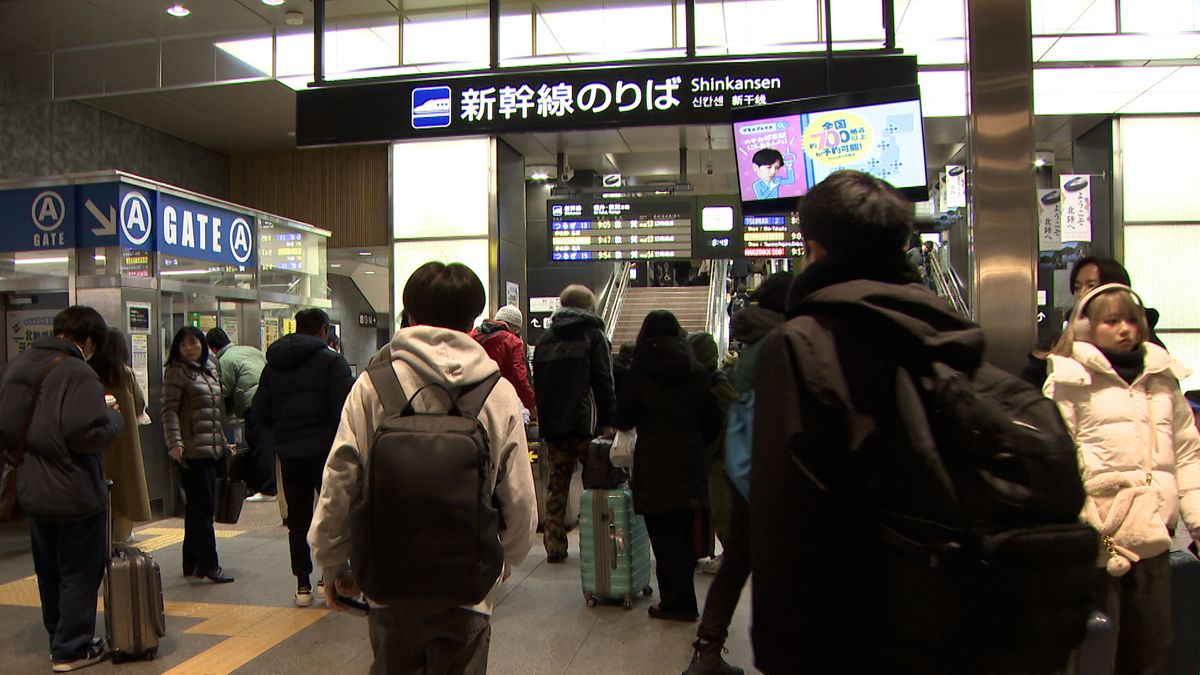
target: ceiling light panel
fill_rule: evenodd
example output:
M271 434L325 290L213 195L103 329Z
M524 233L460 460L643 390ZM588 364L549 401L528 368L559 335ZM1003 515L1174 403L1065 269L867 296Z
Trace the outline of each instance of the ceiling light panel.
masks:
M1034 56L1036 61L1067 62L1139 61L1174 59L1193 59L1200 55L1200 33L1175 33L1151 35L1135 34L1080 36L1064 36L1060 38L1035 38Z
M1148 113L1195 113L1200 112L1200 92L1162 92L1153 90L1143 93L1114 112L1129 114Z
M916 38L924 40L942 38L964 38L966 33L965 2L961 0L895 0L895 13L898 42Z
M1200 30L1200 13L1194 0L1145 0L1135 1L1125 0L1121 5L1121 28L1123 32L1134 32L1147 33L1163 31L1165 27L1175 31L1187 31Z
M1099 67L1095 68L1046 68L1036 69L1034 73L1034 94L1076 94L1085 95L1095 93L1132 93L1137 94L1147 90L1174 72L1176 67Z
M1113 0L1031 0L1031 22L1033 35L1059 35L1073 33L1116 33L1116 12Z
M962 71L919 71L918 79L921 90L921 99L922 113L924 117L962 117L966 115L967 79L966 73Z

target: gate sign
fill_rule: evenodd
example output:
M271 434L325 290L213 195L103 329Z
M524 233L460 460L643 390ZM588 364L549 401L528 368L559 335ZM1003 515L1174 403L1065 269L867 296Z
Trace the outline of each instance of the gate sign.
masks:
M158 251L163 254L207 261L227 266L250 267L256 265L254 250L255 233L253 216L159 192L157 199L155 224ZM134 243L141 232L127 227L123 221L122 238ZM132 215L133 204L123 204L122 213L124 217L127 205ZM135 199L128 193L123 200L129 202Z
M0 191L0 251L19 251L68 249L75 247L76 216L74 186L58 186L45 188L34 188Z
M122 183L84 184L78 187L77 206L79 212L78 243L80 247L106 247L119 245L129 249L149 251L154 247L153 232L155 191Z

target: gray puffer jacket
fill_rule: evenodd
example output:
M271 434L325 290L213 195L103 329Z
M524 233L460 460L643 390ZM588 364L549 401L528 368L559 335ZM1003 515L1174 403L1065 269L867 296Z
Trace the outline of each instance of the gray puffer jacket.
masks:
M183 459L215 459L224 455L227 447L222 425L224 413L220 384L215 374L207 364L203 366L191 361L178 361L167 366L164 375L164 399L162 417L167 449L183 446Z

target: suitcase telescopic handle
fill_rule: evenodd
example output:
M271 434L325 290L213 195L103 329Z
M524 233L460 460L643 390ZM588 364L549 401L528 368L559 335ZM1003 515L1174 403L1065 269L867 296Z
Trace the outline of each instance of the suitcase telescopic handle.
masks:
M610 565L611 569L616 570L618 566L618 545L623 546L623 541L618 533L618 530L615 524L610 523L609 528L609 536L611 544L608 548L610 552Z

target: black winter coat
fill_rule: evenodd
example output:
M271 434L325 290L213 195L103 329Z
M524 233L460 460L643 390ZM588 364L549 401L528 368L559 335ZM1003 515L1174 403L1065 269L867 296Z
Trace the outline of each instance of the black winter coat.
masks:
M167 448L183 447L183 460L202 459L219 459L227 453L227 441L223 428L225 413L220 384L212 364L201 365L194 362L178 360L166 367L164 373L162 421Z
M340 422L343 407L354 381L350 368L341 355L327 348L325 341L313 335L289 334L272 344L266 352L267 365L261 373L258 390L250 410L258 423L272 431L275 450L280 457L291 459L327 457Z
M19 503L26 513L37 518L69 520L93 516L105 508L107 496L103 473L103 454L124 426L120 414L106 406L104 388L95 372L86 364L79 349L68 340L55 337L43 337L9 363L0 381L0 423L0 445L7 455L16 448L28 406L35 405L23 462L18 473L17 491ZM66 354L64 358L47 373L37 400L31 403L33 386L55 354Z
M917 393L897 385L901 360L942 362L970 373L982 362L984 339L982 329L952 312L945 302L900 269L887 282L885 269L869 268L880 280L862 279L854 268L841 269L824 261L812 263L796 282L789 297L789 321L763 338L758 356L751 484L751 531L763 534L751 541L753 585L752 639L756 667L764 673L795 673L797 662L813 673L911 673L942 672L927 665L943 655L905 647L904 636L923 626L885 615L880 601L888 587L880 532L883 516L878 510L879 494L906 495L919 500L922 493L912 487L923 471L914 467L905 421L926 416ZM981 648L977 645L945 644L946 650Z
M549 442L592 438L597 428L611 425L615 398L611 366L611 345L603 333L604 323L596 314L574 308L563 308L553 313L551 328L540 337L534 353L534 382L541 436Z
M719 434L723 418L709 383L709 375L695 359L683 338L661 337L640 342L635 351L633 368L623 381L615 419L616 427L625 431L636 427L638 435L635 449L632 487L635 511L646 514L701 508L707 504L708 487L705 463L705 449Z

